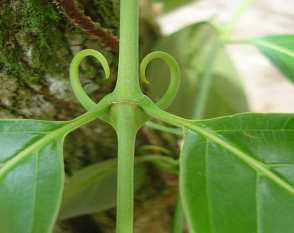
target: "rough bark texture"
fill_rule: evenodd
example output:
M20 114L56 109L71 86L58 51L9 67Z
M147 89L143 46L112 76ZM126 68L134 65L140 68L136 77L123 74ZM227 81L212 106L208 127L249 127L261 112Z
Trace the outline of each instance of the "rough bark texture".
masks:
M80 73L84 87L91 96L97 100L112 90L116 78L119 14L119 0L83 0L79 1L63 0L50 1L46 0L1 0L0 5L0 118L28 118L54 120L67 120L79 115L84 111L74 97L69 84L68 73L69 65L74 53L85 48L93 48L101 51L107 56L112 68L112 81L106 81L101 78L103 72L94 60L88 59L81 64ZM67 174L71 175L77 170L85 166L116 156L116 137L114 131L104 123L95 122L71 134L68 138L65 145L65 166ZM136 208L136 221L135 226L136 232L168 232L170 208L174 199L174 188L168 188L167 181L175 179L150 168L150 177L144 189L138 194ZM82 233L114 232L115 213L113 210L95 215L79 217L56 225L56 232L63 233ZM141 51L143 55L152 48L154 42L159 35L156 27L152 21L152 12L148 1L142 1L141 38ZM139 134L138 147L143 144L174 144L175 140L158 134L147 129L142 129ZM156 182L151 178L156 176ZM159 175L163 179L158 179Z

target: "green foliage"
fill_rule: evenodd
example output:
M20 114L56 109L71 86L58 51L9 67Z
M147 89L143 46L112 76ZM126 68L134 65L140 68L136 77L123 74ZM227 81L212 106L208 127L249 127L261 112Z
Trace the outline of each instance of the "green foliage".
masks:
M293 44L294 39L294 35L270 35L272 36L259 37L252 40L251 41L272 63L274 65L291 81L293 82L294 80L294 42Z
M224 47L218 36L216 29L209 23L203 22L189 26L166 37L160 39L155 49L161 50L171 54L179 63L182 75L182 81L176 99L169 109L173 113L189 118L194 117L197 105L197 101L198 95L201 90L202 86L200 82L208 69L211 73L211 84L208 84L207 97L204 112L204 117L214 117L229 114L247 111L248 107L243 87L239 79L237 71L226 52ZM151 94L157 99L162 93L165 85L167 85L169 73L166 69L162 69L162 63L153 63L149 71L151 82ZM218 50L213 58L209 55L211 48L215 43L220 43ZM212 65L211 59L215 59Z
M56 122L29 120L0 120L0 145L2 149L0 156L0 200L1 204L0 213L0 226L5 232L14 233L23 232L27 233L44 232L51 232L59 209L61 196L63 188L63 176L64 174L62 150L63 152L63 142L65 135L84 124L95 119L96 115L101 115L104 110L103 104L101 107L79 117L72 121L66 122ZM8 214L11 218L7 219Z
M0 212L0 221L1 231L12 233L30 233L51 232L58 212L63 186L63 178L64 174L62 152L64 134L59 130L65 125L62 123L28 120L2 120L0 123L0 145L1 149L0 158L0 201L1 205Z
M73 177L69 178L65 185L64 195L59 217L65 219L82 215L96 213L116 207L116 197L117 175L117 160L110 160L89 166L75 173ZM135 170L135 191L139 189L142 185L144 180L144 167L138 166Z
M76 173L66 181L65 186L63 199L59 216L61 220L82 215L96 213L116 207L117 171L117 160L113 159L95 164L82 169ZM143 156L137 156L135 162L135 172L134 187L135 191L140 190L143 186L145 179L145 174L146 166L149 161L161 169L173 172L177 172L178 168L177 162L170 158L156 155L145 155Z
M274 233L279 232L291 233L293 228L294 208L293 202L294 190L294 159L292 152L294 148L292 142L294 138L294 114L242 114L230 117L226 117L198 122L196 125L203 127L205 134L198 133L190 131L186 137L180 161L181 170L180 177L181 195L191 232L220 233L239 232L237 233L258 232Z

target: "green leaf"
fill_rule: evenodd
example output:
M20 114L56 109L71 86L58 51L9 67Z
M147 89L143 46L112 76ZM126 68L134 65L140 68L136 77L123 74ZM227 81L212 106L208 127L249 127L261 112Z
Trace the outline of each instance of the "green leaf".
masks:
M63 199L59 216L62 219L66 219L87 214L97 213L109 209L114 208L116 205L117 170L117 159L107 161L98 163L82 169L76 173L66 181ZM145 180L145 167L143 162L152 162L160 168L162 169L176 171L177 169L177 163L170 158L161 156L147 155L145 156L140 156L136 157L135 166L135 191L140 189Z
M89 166L77 172L71 177L66 181L65 185L63 198L59 216L60 219L65 219L73 217L102 211L108 209L115 207L116 193L116 168L117 160L109 160L111 161L102 162Z
M193 118L196 107L196 100L199 81L202 76L209 67L207 66L209 53L210 48L217 42L223 44L218 38L216 30L208 23L202 22L187 27L175 33L161 39L154 50L161 50L170 53L178 62L180 66L182 75L182 80L179 92L173 104L169 109L170 112L188 118ZM212 69L212 83L208 91L209 95L207 101L205 112L205 117L213 117L247 111L248 106L244 90L239 78L236 70L228 55L222 46L218 51ZM163 94L164 89L169 81L169 72L160 62L153 62L149 70L149 74L151 81L151 96L157 99Z
M63 129L64 123L30 120L1 120L0 123L0 225L1 232L10 233L51 233L57 215L63 187L63 178L64 176L62 150L64 133Z
M276 35L272 36L268 36L256 38L250 41L273 63L271 64L275 65L290 81L294 82L294 35Z
M194 123L193 130L188 132L183 148L180 164L180 178L181 196L191 232L204 233L275 233L279 232L292 233L294 228L294 143L294 114L255 114L251 113L225 117Z
M63 199L59 216L62 219L66 219L87 214L97 213L106 210L116 207L116 197L117 175L117 160L111 160L109 161L101 162L87 167L77 172L66 182ZM141 186L144 180L144 167L138 165L135 170L135 190L138 190Z

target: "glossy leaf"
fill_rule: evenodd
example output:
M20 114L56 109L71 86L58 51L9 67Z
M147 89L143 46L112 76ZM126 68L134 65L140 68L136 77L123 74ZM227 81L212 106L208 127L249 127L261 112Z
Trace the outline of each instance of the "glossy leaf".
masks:
M291 81L294 82L294 35L275 35L273 36L268 36L256 38L251 41L253 42L256 46L272 63L274 65Z
M275 233L279 232L292 233L294 228L294 137L294 114L240 114L238 115L202 121L194 125L203 126L197 133L190 131L186 137L181 157L180 168L180 182L182 199L191 232L204 233Z
M77 172L66 182L63 199L59 215L60 219L66 219L82 215L96 213L116 207L117 168L117 159L107 161L101 162L87 167ZM169 171L177 171L177 163L170 158L161 156L147 155L136 157L135 164L135 191L139 190L143 185L145 178L145 162L152 162L160 168Z
M212 81L209 89L205 112L205 117L213 117L248 111L248 106L243 87L241 83L236 70L228 55L223 47L219 48L211 68L207 65L208 61L209 51L215 42L222 43L218 40L216 30L208 23L203 22L192 25L161 39L154 50L161 50L170 53L178 62L180 66L182 75L182 80L179 92L173 104L169 109L170 112L188 118L193 118L196 107L196 99L198 91L199 80L203 76L207 69L211 69ZM152 96L157 99L164 93L164 89L169 81L169 73L161 63L154 61L150 67L148 76L150 76L151 81L150 88Z
M30 120L0 120L0 127L0 207L0 231L7 233L51 233L57 215L63 187L63 178L64 174L62 153L63 139L62 127L64 123Z

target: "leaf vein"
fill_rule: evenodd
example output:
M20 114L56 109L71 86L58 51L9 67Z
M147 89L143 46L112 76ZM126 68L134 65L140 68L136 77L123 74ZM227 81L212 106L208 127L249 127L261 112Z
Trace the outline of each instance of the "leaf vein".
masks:
M230 152L241 160L258 173L259 172L286 190L293 195L294 195L294 187L281 178L276 174L270 170L268 168L264 163L260 161L249 155L234 145L226 141L218 134L215 131L211 130L210 131L206 128L204 128L200 126L195 125L185 121L184 123L186 127L203 136L209 139L213 142L219 145Z

